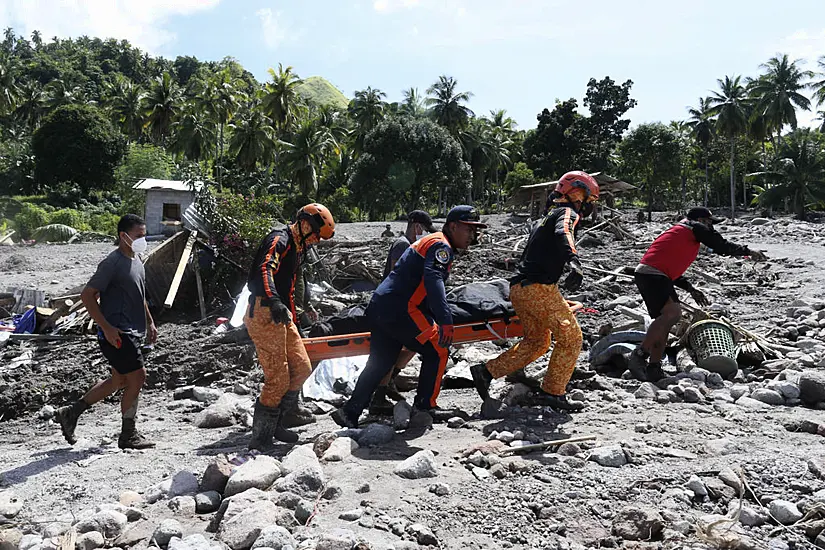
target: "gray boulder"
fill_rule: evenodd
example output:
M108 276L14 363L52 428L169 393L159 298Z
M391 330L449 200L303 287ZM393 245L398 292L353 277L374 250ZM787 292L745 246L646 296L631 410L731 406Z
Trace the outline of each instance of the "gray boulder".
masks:
M285 513L291 517L291 513L277 506L270 501L260 501L241 511L230 519L222 521L217 533L217 538L233 550L246 550L252 547L265 528L277 525L284 521Z
M214 491L222 494L224 491L229 478L232 473L232 466L228 461L225 456L220 455L212 460L204 472L200 485L200 491L204 493Z
M95 514L90 517L80 521L75 526L77 533L85 533L95 531L100 532L105 538L110 539L116 538L122 534L128 522L127 516L121 513L111 510L106 510Z
M624 508L614 517L611 530L612 534L626 540L649 540L657 538L662 532L664 528L664 520L657 510L649 507L637 506L628 506Z
M176 520L169 519L163 521L155 530L152 536L152 540L160 547L166 547L174 536L180 538L182 535L182 525Z
M104 546L106 542L104 536L99 532L95 531L91 531L77 536L75 547L78 550L95 550Z
M357 441L359 445L366 447L381 445L392 441L395 435L395 431L392 427L382 424L375 423L366 425Z
M608 446L598 447L592 450L590 457L591 460L602 466L609 467L620 467L627 464L627 458L624 451L620 445L612 445Z
M314 452L312 444L307 444L294 447L284 458L281 463L281 474L285 476L307 464L314 464L320 466L317 455Z
M318 463L308 463L297 470L284 477L278 479L275 484L275 489L280 492L290 492L302 496L314 498L324 485L326 480L323 471Z
M221 494L216 491L207 491L209 492L198 493L195 497L196 509L196 513L201 514L212 513L219 509L222 499Z
M286 546L296 547L297 543L288 530L280 526L276 525L266 527L262 530L252 546L253 549L260 548L270 548L274 550L282 550Z
M799 382L800 398L802 402L809 406L813 406L825 400L825 373L816 371L804 371L799 378Z
M436 477L438 472L434 454L429 450L423 450L416 453L402 462L395 468L394 473L400 477L410 479L418 479Z
M269 488L281 474L280 463L271 457L266 455L259 455L241 465L233 475L228 480L224 494L226 496L232 496L238 494L251 488L256 488L265 490Z

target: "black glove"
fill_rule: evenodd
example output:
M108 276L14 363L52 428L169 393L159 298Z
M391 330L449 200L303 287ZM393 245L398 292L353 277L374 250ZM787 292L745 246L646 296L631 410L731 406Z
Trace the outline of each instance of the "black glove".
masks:
M284 303L277 299L273 298L270 302L270 311L272 320L276 324L280 324L289 325L292 321L289 309Z
M564 289L571 291L575 291L579 289L583 281L583 272L581 264L578 257L574 257L569 263L571 270L564 283Z
M706 306L710 304L710 302L706 295L701 291L695 288L690 290L691 296L698 305L702 306Z

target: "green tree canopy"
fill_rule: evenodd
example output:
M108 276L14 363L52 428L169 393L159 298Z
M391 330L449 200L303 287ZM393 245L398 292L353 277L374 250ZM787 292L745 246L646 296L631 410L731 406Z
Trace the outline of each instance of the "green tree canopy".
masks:
M420 205L425 194L431 197L444 194L455 199L463 197L471 181L471 170L463 158L461 146L445 129L429 120L403 117L385 120L366 136L363 154L353 166L349 184L364 209L376 215L383 215L392 212L397 200L402 200L408 210L416 209ZM387 202L390 197L395 200Z
M33 135L32 150L36 160L35 177L40 185L55 185L62 182L72 182L85 192L109 188L114 182L114 172L125 152L125 139L102 114L99 109L86 105L67 105L59 108L45 119L43 124Z

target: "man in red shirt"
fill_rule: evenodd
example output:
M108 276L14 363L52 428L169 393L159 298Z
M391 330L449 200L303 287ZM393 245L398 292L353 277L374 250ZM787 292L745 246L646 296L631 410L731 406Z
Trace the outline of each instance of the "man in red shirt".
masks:
M644 342L630 354L629 369L634 378L655 382L665 376L660 365L670 330L681 318L681 309L675 287L688 291L699 306L709 305L707 297L684 277L684 273L696 259L702 243L718 254L732 256L748 256L757 261L767 259L763 252L751 250L746 246L728 242L713 227L713 223L722 220L714 218L709 208L695 207L689 210L685 218L659 236L648 249L635 271L635 280L650 315L654 320L649 327Z

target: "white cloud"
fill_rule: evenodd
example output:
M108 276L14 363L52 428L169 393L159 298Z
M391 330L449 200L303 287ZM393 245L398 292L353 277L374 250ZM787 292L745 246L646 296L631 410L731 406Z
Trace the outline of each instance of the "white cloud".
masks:
M420 0L375 0L373 3L374 10L381 13L387 13L399 10L405 8L412 8L420 5Z
M809 68L813 68L817 58L825 52L825 29L817 30L812 30L802 29L782 39L776 47L774 53L787 53L791 59L806 59Z
M280 11L275 13L269 8L265 8L255 12L260 20L263 37L264 42L268 48L274 50L287 39L287 34L284 28L279 22L281 15Z
M169 19L175 16L186 15L214 8L222 0L3 0L0 4L0 21L4 21L4 25L12 26L18 34L28 35L34 30L39 30L46 40L54 36L65 37L75 37L83 35L105 38L127 39L135 45L152 53L158 53L160 49L176 39L174 29L169 26Z

